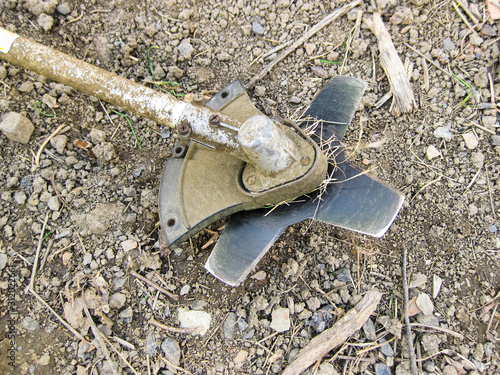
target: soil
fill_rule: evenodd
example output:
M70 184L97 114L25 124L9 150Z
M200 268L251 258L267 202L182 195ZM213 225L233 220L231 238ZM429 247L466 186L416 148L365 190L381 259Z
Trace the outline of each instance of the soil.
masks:
M4 374L92 374L133 373L109 345L113 345L138 373L257 374L281 373L301 348L335 321L332 302L344 312L354 307L365 291L375 286L385 294L371 320L342 347L333 351L305 373L409 373L408 339L402 325L403 288L401 267L404 247L408 250L408 270L411 298L424 294L431 297L432 314L419 313L409 319L424 325L436 325L463 335L462 339L431 328L411 327L421 373L500 373L498 300L493 300L500 290L500 238L498 233L500 205L500 151L497 96L500 91L498 25L491 20L484 1L470 1L468 5L478 25L463 10L459 11L475 29L471 31L449 0L378 1L386 25L402 61L407 65L418 109L396 117L390 112L391 99L380 105L376 103L391 89L380 65L376 38L364 23L353 41L357 9L363 11L363 18L371 18L375 7L369 0L323 29L281 62L249 92L256 106L268 115L293 119L331 78L342 73L369 82L362 103L343 140L351 161L398 189L406 198L403 208L384 238L376 239L309 220L288 228L245 281L236 289L221 283L205 270L204 265L225 221L217 222L175 250L164 247L158 220L157 197L162 168L176 141L174 133L160 125L5 62L0 61L0 112L18 112L30 119L35 129L27 145L0 135L0 257L0 299L0 372ZM295 40L345 1L264 0L244 1L165 1L95 0L70 1L8 0L0 1L0 26L152 88L151 80L178 82L173 93L182 101L201 91L208 97L238 78L245 84L269 61L256 58L288 40ZM212 322L203 336L162 331L150 323L153 318L171 327L179 327L179 308L208 313ZM42 232L39 260L47 259L35 277L33 290L91 344L87 344L63 326L54 314L27 290ZM81 307L83 290L93 321L109 340L107 359ZM272 312L281 307L289 307L291 328L282 332L275 332ZM130 274L132 269L180 297L177 302ZM62 135L46 145L37 166L35 156L44 140L61 125L66 126ZM408 43L455 77L447 75L410 49ZM394 338L390 345L359 354L362 348ZM263 37L251 31L254 20L264 27ZM433 296L436 276L443 280L437 296ZM14 367L7 354L15 354ZM446 138L437 137L444 127Z

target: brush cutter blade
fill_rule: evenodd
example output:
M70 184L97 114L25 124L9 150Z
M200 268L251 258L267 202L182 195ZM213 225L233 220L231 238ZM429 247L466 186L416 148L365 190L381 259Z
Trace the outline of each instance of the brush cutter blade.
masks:
M324 189L272 209L262 209L239 213L232 215L207 261L205 266L213 275L229 285L238 286L253 269L287 227L307 219L315 219L319 221L373 236L380 237L386 232L400 209L404 199L402 195L371 176L362 172L348 163L338 141L333 141L330 145L331 149L338 148L335 157L335 166L330 169L331 183ZM332 137L341 139L358 106L364 91L365 83L357 79L346 77L335 77L317 96L305 112L309 117L301 126L310 126L319 120L314 132L319 142ZM343 108L328 108L331 106Z

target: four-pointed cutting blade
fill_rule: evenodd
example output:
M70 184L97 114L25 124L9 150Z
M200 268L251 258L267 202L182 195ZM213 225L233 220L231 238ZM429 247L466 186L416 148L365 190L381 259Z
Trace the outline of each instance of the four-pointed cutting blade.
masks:
M272 210L263 209L239 213L231 216L205 266L213 275L229 285L236 286L242 282L287 227L309 218L380 238L389 227L402 206L405 197L384 184L354 167L345 160L344 153L340 150L335 157L336 166L330 170L332 181L324 190L301 197L287 205L281 205ZM341 140L358 106L366 86L365 82L349 77L334 77L317 96L306 110L303 117L309 118L300 126L311 126L312 122L321 121L313 128L319 141L333 137Z

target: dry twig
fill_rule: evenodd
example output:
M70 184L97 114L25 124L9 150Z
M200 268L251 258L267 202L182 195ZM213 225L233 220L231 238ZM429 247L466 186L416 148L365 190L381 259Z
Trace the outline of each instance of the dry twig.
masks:
M174 327L168 326L161 323L152 318L150 321L151 324L163 330L174 333L189 334L199 334L203 329L203 327L188 328L184 328Z
M371 289L365 295L359 303L354 308L350 310L330 328L325 331L310 341L310 343L299 352L296 357L287 367L284 371L282 375L297 375L301 373L313 364L322 358L331 350L340 345L346 340L355 332L360 329L369 317L375 310L381 298L382 294L377 289Z
M404 313L404 317L407 331L408 343L411 363L411 367L413 375L418 375L418 371L417 366L415 354L411 329L411 326L408 313L409 303L407 277L407 249L408 248L404 247L403 261L403 265L402 269L403 273L404 302L405 302Z
M49 212L47 212L46 215L42 228L40 235L39 240L36 251L31 275L30 282L26 288L25 290L25 294L32 290L33 287L36 274L38 265L38 260L44 236L46 225L48 220Z
M137 278L168 296L170 298L176 301L178 300L178 296L159 286L143 276L139 274L135 271L131 269L130 270L130 274L131 274Z
M58 134L66 125L65 124L61 124L53 133L46 138L40 147L36 155L35 161L37 168L39 165L39 164L41 153L42 153L44 148L52 138Z
M362 0L356 0L351 3L341 8L334 11L327 16L321 21L311 28L300 38L284 51L274 60L267 65L256 75L251 79L245 87L246 89L250 89L254 87L256 83L271 71L274 67L277 64L286 57L297 48L305 42L319 31L329 24L355 7L361 4Z

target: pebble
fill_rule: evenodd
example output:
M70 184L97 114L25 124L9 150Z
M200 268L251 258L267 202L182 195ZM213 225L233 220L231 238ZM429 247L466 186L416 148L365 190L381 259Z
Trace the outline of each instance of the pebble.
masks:
M260 281L264 280L266 277L267 276L265 271L261 270L262 271L259 271L250 277L252 279L256 279L254 280Z
M458 375L458 373L454 366L450 366L452 365L448 365L444 367L443 372L444 375Z
M183 296L189 293L190 289L190 285L185 285L181 288L180 293L180 295Z
M162 351L164 352L165 356L170 362L176 366L180 365L180 357L181 353L180 348L178 342L170 338L167 338L162 342L161 347Z
M272 320L270 326L274 331L281 332L288 331L290 327L290 323L289 310L288 308L276 308L272 313Z
M300 104L302 102L300 98L296 96L291 96L289 100L291 102L289 103L296 104Z
M5 269L6 265L7 265L8 257L5 253L0 253L0 271L4 269Z
M349 268L342 268L335 271L335 278L340 281L347 282L345 283L350 283L351 281L351 272Z
M416 303L417 305L420 309L425 315L431 315L434 309L433 303L432 302L429 296L425 293L420 293L417 298Z
M469 40L472 45L476 46L480 46L484 41L482 38L475 34L471 34L469 37Z
M429 315L419 314L417 316L417 321L422 324L426 325L439 327L439 319L433 315Z
M384 343L380 348L381 353L387 357L393 357L394 355L394 351L390 344L388 343Z
M425 286L425 285L427 281L427 276L421 273L417 273L413 275L410 281L409 288L419 288Z
M319 367L317 372L316 375L338 375L338 372L337 372L332 364L327 362L323 362Z
M129 306L119 314L119 316L123 321L124 323L128 324L132 322L133 314L132 308Z
M451 140L452 136L452 135L449 128L443 127L439 127L434 130L434 135L436 138L440 138L444 139L448 141Z
M368 319L363 326L363 331L368 341L375 341L376 337L376 333L375 326L372 320L370 319Z
M189 42L185 41L181 42L177 47L177 49L179 53L183 58L187 59L191 59L192 53L194 52L194 48Z
M46 14L43 13L38 16L37 21L38 25L42 27L42 29L46 32L50 31L54 23L54 18Z
M192 15L194 13L194 9L188 8L183 10L179 13L179 14L177 18L180 20L185 21L187 21Z
M433 297L435 300L440 291L443 281L439 276L435 275L433 275Z
M248 328L248 324L244 319L240 317L237 322L239 330L243 332L245 330Z
M178 319L182 328L196 328L200 327L199 335L203 335L209 330L211 321L211 316L208 312L193 310L186 310L182 308L178 308Z
M48 208L53 211L59 211L60 207L61 207L61 203L58 197L56 196L52 196L47 202Z
M32 176L28 175L23 177L22 177L19 183L22 188L26 190L30 190L32 186L33 180Z
M255 88L254 92L255 96L260 97L261 97L265 96L266 88L264 86L256 85Z
M26 329L32 331L39 329L40 325L38 320L31 318L33 317L27 316L22 320L22 326Z
M233 312L230 312L224 322L223 327L223 333L225 338L228 339L232 339L235 333L237 321L237 314Z
M441 154L439 150L433 145L429 145L431 146L428 146L426 152L426 156L428 160L431 160L437 157L441 156Z
M265 31L263 26L258 22L257 21L253 21L252 24L252 30L254 33L255 34L259 36L263 36Z
M71 13L71 8L67 3L63 3L59 5L58 5L56 9L59 13L63 15L67 15Z
M32 82L28 81L27 81L23 83L18 87L19 92L28 93L32 91L33 91L34 86Z
M30 120L26 117L18 113L14 112L10 112L4 116L0 125L0 129L4 134L8 138L13 141L22 143L27 144L34 130L34 126Z
M57 135L50 140L52 147L54 147L59 154L64 154L64 150L67 144L68 138L66 135L62 134L63 135Z
M500 146L500 135L492 135L491 137L491 141L493 146Z
M375 371L377 375L390 375L391 373L389 369L385 364L381 363L376 363L375 366Z
M131 239L124 241L120 244L122 248L125 252L127 252L133 249L137 248L138 245L136 241Z
M462 136L465 142L466 147L471 150L476 148L477 147L479 142L478 141L476 137L473 132L467 132L469 133L464 133Z
M108 302L110 308L119 309L123 307L126 301L126 297L124 294L120 293L116 293L112 295L111 295Z
M328 72L322 67L320 66L313 66L311 69L312 72L317 76L324 79L327 79L329 76Z
M316 45L312 43L305 43L304 46L305 52L306 50L307 55L311 56L316 47Z
M488 228L489 232L491 233L495 233L499 230L498 229L495 225L491 224L493 225L489 225Z
M135 178L137 178L141 175L142 171L144 171L146 166L144 165L146 164L142 164L132 172L132 176Z
M146 338L146 353L151 356L152 355L153 355L155 351L158 346L159 342L159 340L157 340L154 334L149 334Z
M233 360L233 363L236 365L241 365L246 359L249 353L245 350L240 350L236 355Z
M26 201L27 197L24 191L17 191L14 195L14 199L18 205L24 205Z
M452 38L448 37L443 40L443 48L448 51L452 51L456 49L456 45L455 44L451 39Z
M482 167L484 163L484 155L480 152L473 152L471 155L471 163L477 168L482 168Z

